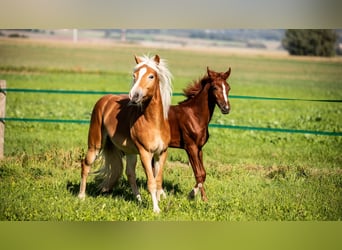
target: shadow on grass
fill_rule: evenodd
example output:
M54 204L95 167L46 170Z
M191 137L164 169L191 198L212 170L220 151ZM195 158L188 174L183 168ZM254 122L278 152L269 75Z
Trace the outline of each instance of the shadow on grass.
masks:
M100 182L95 180L88 183L87 182L86 191L87 196L94 197L105 196L118 197L122 197L124 200L129 201L136 200L132 192L130 185L126 179L121 178L118 183L111 192L103 192L98 188ZM163 189L167 193L175 195L180 194L181 196L184 192L180 189L179 184L175 184L167 180L163 180ZM77 196L79 192L80 187L80 183L75 183L68 180L66 188L72 195ZM147 190L147 184L145 179L137 178L137 185L140 192L144 189Z

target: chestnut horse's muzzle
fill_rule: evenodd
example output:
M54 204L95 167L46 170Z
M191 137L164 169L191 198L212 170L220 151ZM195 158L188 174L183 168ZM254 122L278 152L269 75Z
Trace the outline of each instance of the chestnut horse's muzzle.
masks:
M230 112L230 108L225 108L221 109L222 114L229 114Z
M218 105L220 109L222 114L229 114L230 112L230 105L222 104L220 104Z

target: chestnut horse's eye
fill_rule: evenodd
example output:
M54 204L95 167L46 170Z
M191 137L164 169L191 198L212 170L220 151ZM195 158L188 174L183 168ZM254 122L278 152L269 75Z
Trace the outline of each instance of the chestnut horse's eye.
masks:
M148 79L149 78L150 79L154 79L154 75L149 75Z

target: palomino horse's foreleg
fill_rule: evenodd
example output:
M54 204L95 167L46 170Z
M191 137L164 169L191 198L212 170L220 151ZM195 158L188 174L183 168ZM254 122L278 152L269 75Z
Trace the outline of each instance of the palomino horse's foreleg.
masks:
M91 164L95 161L97 155L98 155L99 152L100 151L94 148L89 148L91 149L88 149L86 157L81 162L81 178L80 189L78 197L82 199L84 199L85 198L86 182L87 177L89 173Z
M147 188L151 195L153 206L153 211L157 213L161 212L160 211L160 209L158 205L157 192L157 184L156 179L153 172L154 172L152 168L152 155L150 152L144 151L140 151L140 156L142 164L144 168L147 179Z
M160 201L160 197L163 196L163 198L166 198L166 195L164 191L162 186L163 178L163 167L165 163L167 156L167 151L166 151L161 154L161 155L154 157L154 166L153 171L154 169L154 175L156 179L157 189L157 200Z
M208 199L206 195L204 187L204 183L206 178L206 172L203 165L203 155L202 150L197 148L196 144L186 148L186 151L188 155L190 162L191 166L192 166L196 181L196 184L192 191L188 194L190 199L194 199L199 190L200 191L202 200L207 201Z
M140 203L141 200L141 196L138 189L136 181L136 173L137 155L126 155L126 175L132 189L133 194Z

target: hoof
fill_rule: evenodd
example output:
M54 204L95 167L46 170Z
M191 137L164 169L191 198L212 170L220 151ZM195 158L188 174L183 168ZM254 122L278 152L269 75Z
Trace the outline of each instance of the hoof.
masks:
M206 196L202 196L202 201L204 202L208 202L208 198Z
M157 192L157 200L160 201L160 197L164 197L162 198L166 199L166 194L163 189L159 190Z
M188 199L190 200L194 200L195 198L195 192L193 188L190 193L188 195Z
M153 212L157 214L159 214L161 211L159 207L155 207L154 209L153 207Z
M142 202L142 199L140 194L139 194L135 196L137 197L136 198L138 202Z
M86 195L85 194L81 194L81 192L78 196L78 197L80 200L84 200Z

